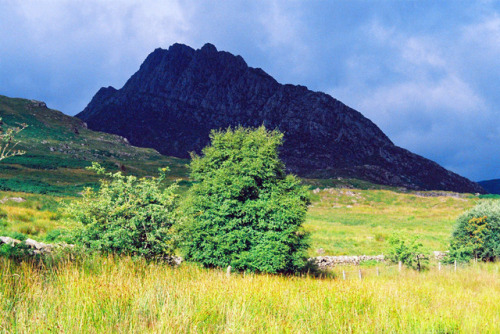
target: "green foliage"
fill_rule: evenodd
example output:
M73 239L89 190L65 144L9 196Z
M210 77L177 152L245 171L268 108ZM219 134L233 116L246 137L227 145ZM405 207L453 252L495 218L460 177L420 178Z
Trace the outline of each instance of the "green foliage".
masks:
M490 200L479 204L459 217L456 222L450 246L450 258L459 261L464 262L474 258L485 261L491 261L500 258L500 201L496 200Z
M2 231L2 236L5 236L22 241L26 240L28 237L24 234L20 232L14 231Z
M479 198L484 199L500 199L500 194L482 194L478 196Z
M20 261L26 260L33 259L34 255L30 247L23 243L13 246L6 244L0 244L0 257L8 258L17 262L22 262Z
M419 241L418 237L405 238L395 235L394 235L389 238L390 247L388 251L387 258L397 264L400 260L406 267L414 269L419 270L426 268L428 262L428 258L423 253L422 245Z
M71 243L75 242L74 237L70 230L66 229L55 229L48 232L45 237L45 241L50 242L60 242Z
M81 243L92 250L112 253L142 256L146 258L162 258L172 254L174 247L173 227L176 217L174 211L177 206L177 197L174 193L176 185L171 185L162 190L161 185L165 178L166 167L160 171L159 178L138 178L134 176L124 176L121 172L113 173L108 173L97 163L93 163L91 169L102 175L108 176L111 180L101 180L100 188L96 191L88 187L83 193L82 199L69 205L67 210L77 221L83 224L76 237Z
M307 189L300 185L300 181L292 175L285 175L284 166L278 156L278 148L282 143L282 134L277 131L267 131L263 126L257 129L240 128L211 132L211 145L204 148L202 157L194 155L191 164L191 177L197 181L190 190L184 206L185 211L191 219L183 228L185 239L183 244L186 259L199 262L208 267L224 267L229 265L238 270L246 270L272 273L297 271L306 265L306 251L309 247L307 236L302 227L309 202Z

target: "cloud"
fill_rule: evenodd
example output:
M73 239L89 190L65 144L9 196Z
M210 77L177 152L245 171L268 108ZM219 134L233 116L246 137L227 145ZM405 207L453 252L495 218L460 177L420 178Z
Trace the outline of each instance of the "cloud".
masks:
M303 35L307 30L303 23L301 16L301 9L298 3L291 3L295 5L290 7L290 2L271 1L266 9L259 18L259 23L262 25L265 38L261 41L260 46L263 51L267 52L271 51L275 55L279 56L280 62L287 64L288 70L300 75L308 71L308 65L311 61L311 48L305 40Z
M102 1L90 0L85 2L75 1L32 1L8 2L0 4L0 38L4 41L0 55L0 62L9 64L0 70L3 94L15 92L15 96L43 99L52 107L73 114L83 109L81 101L88 100L102 86L112 85L121 87L131 74L136 71L149 52L160 46L168 46L175 42L185 40L190 28L190 7L184 8L181 1L158 2L154 1Z
M360 29L371 42L376 52L352 55L347 62L351 75L347 80L331 90L333 95L359 110L381 127L396 144L432 159L457 172L476 179L487 173L492 177L499 174L491 167L485 166L482 170L478 167L489 158L500 164L500 148L496 145L490 145L491 138L499 138L498 125L498 114L491 105L500 101L492 101L484 92L481 78L475 77L474 66L480 66L484 58L490 58L500 50L495 47L490 49L482 48L484 54L476 56L470 52L471 41L482 43L482 34L488 35L492 43L500 34L495 37L496 31L500 32L500 20L495 16L489 20L465 27L451 40L438 35L426 35L398 30L375 21ZM464 58L468 59L468 65L456 60ZM498 71L498 65L495 64L493 71Z

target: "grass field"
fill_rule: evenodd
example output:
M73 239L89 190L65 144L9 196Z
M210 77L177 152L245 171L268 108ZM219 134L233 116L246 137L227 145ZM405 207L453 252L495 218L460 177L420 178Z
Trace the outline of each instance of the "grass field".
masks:
M0 258L0 306L2 313L0 328L1 332L60 333L140 333L144 332L165 333L193 332L208 333L387 333L498 333L500 329L500 287L499 276L500 264L477 264L455 271L449 270L424 272L404 271L357 279L299 277L247 274L232 274L229 279L223 271L202 269L192 264L184 264L177 268L126 258L98 257L62 262L56 267L39 266L27 263L17 264Z
M311 232L312 242L311 256L321 247L327 255L371 255L382 254L386 250L387 242L392 233L399 233L406 236L418 236L425 247L428 251L439 250L446 250L455 220L462 213L476 204L480 200L473 196L453 197L449 196L429 197L424 197L425 193L418 194L402 193L386 190L363 190L328 188L314 191L312 205L307 216L306 229Z
M130 332L175 333L179 332L240 333L264 332L269 333L477 333L498 333L500 329L500 264L474 264L454 270L448 267L438 272L436 263L431 263L430 271L418 272L408 270L398 271L397 267L379 263L379 277L374 266L361 266L363 280L358 278L358 267L336 268L324 278L233 273L229 279L224 271L203 269L193 264L185 263L176 268L163 264L128 258L81 255L68 260L64 257L55 263L19 263L0 257L0 332L43 333L49 332L74 333ZM307 217L306 229L311 232L312 242L311 255L316 255L317 248L323 248L326 255L383 253L387 246L386 238L395 230L408 235L420 235L427 248L445 250L455 217L481 200L475 197L428 197L385 190L363 190L326 188L312 193L313 202ZM68 220L60 210L61 206L73 198L34 194L0 192L0 199L22 197L24 202L6 201L0 208L0 234L23 233L38 240L48 239L58 230L66 228ZM347 279L343 280L342 270L346 271Z
M423 197L419 195L402 193L386 190L363 190L326 188L312 194L312 204L307 215L305 227L311 234L312 246L309 254L316 257L318 249L322 248L325 255L371 255L382 254L386 251L388 238L395 232L406 236L415 235L420 237L424 246L429 252L435 250L446 250L454 222L459 215L476 204L480 200L475 196L459 197ZM36 239L44 239L51 230L66 228L66 220L60 208L62 203L72 200L72 197L59 197L46 195L6 192L0 192L0 198L21 197L27 201L20 203L6 201L0 208L0 233L20 232Z

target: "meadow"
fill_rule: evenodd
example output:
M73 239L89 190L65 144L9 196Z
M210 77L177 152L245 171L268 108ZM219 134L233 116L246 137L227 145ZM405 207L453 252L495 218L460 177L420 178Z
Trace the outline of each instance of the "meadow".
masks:
M316 189L313 193L312 198L313 202L309 210L305 227L311 234L312 243L311 256L316 254L319 249L323 250L325 255L376 255L383 254L386 250L388 238L393 234L419 237L426 251L443 251L447 249L455 220L462 213L477 204L480 199L473 195L436 196L431 192L405 193L388 190L368 190L333 188Z
M436 262L431 262L429 271L417 272L406 268L401 271L389 264L366 264L360 267L338 267L320 277L312 275L293 276L234 273L227 277L225 270L204 269L194 264L184 263L176 267L135 258L73 253L60 255L53 260L18 262L0 257L0 332L77 332L93 333L110 332L141 332L164 333L187 332L214 332L325 333L329 332L352 333L382 332L431 333L469 333L473 332L496 333L500 331L500 263L474 263L454 269L445 266L439 271ZM311 232L311 256L316 256L318 248L323 248L325 255L354 254L382 254L387 248L386 240L394 231L409 235L418 235L428 250L445 250L456 217L482 199L472 196L452 197L448 196L430 197L424 193L404 193L381 189L369 190L324 188L312 191L312 203L306 220L306 229ZM0 208L0 235L22 233L37 240L51 240L71 224L59 208L72 198L36 194L0 192L0 199L22 196L25 202L5 201ZM357 275L360 268L362 272L362 279ZM348 274L344 281L342 271Z
M0 259L0 306L3 315L0 321L0 332L119 333L123 332L140 333L144 332L161 333L197 332L204 333L372 333L376 332L411 333L498 333L500 329L500 284L498 279L500 264L479 264L453 270L418 272L407 270L366 277L361 280L354 278L342 280L335 269L336 277L318 278L307 276L287 276L252 274L232 274L229 278L224 271L204 269L192 264L182 264L177 269L164 264L148 263L139 259L94 256L44 266L28 263L17 264L5 259Z

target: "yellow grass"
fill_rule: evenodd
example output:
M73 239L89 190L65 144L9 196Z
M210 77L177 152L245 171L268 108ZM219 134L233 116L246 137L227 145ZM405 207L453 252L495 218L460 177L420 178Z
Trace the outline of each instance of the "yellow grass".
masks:
M485 264L461 268L456 272L448 270L419 273L411 271L395 272L379 276L370 275L361 280L355 276L343 281L341 275L337 278L288 277L268 275L250 275L234 274L228 279L224 271L202 269L194 265L184 264L177 268L159 264L149 264L128 258L97 257L70 262L65 262L58 267L42 268L26 263L19 265L0 258L0 305L2 313L0 328L2 332L19 332L42 333L52 332L71 333L147 332L158 333L198 332L217 333L375 333L379 332L410 333L500 333L500 295L499 264Z

